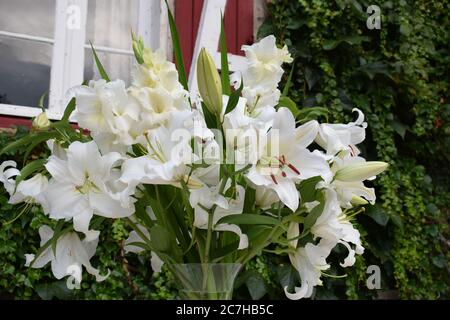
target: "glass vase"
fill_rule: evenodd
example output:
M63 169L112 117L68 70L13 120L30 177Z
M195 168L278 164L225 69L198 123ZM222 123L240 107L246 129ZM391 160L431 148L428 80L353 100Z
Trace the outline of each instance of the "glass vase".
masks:
M190 264L175 264L171 266L171 270L180 289L179 294L181 299L188 300L231 300L233 293L233 288L235 279L239 272L243 264L227 263L192 263Z

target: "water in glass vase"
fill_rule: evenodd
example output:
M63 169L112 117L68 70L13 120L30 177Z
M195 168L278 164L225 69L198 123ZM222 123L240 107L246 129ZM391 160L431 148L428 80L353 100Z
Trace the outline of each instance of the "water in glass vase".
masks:
M233 292L234 281L243 264L225 263L193 263L191 264L175 264L171 266L171 270L180 289L180 298L187 300L231 300Z

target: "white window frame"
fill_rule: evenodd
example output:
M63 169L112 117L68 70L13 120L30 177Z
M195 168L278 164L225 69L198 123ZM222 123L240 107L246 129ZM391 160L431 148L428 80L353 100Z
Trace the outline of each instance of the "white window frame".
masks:
M217 50L220 38L220 28L221 14L224 14L226 6L227 0L219 0L209 1L205 0L203 4L201 16L196 40L189 75L189 88L192 93L198 92L197 81L197 58L202 48L205 48L212 56L216 66L219 70L221 67L221 59L220 54ZM246 61L245 57L228 53L229 71L233 72L234 71L243 70L246 65Z
M90 48L90 44L86 44L86 31L87 9L88 0L55 0L56 5L55 14L54 38L39 37L0 30L0 37L6 37L41 43L53 44L49 94L49 106L46 112L50 119L57 120L61 118L67 103L66 93L68 89L82 83L84 76L84 68L85 48ZM152 48L163 47L169 50L167 14L164 0L139 0L138 30L137 34L143 38L146 45ZM0 115L4 115L24 117L34 117L42 111L38 108L18 105L0 104ZM79 9L79 28L69 28L67 21L70 7L76 5ZM102 47L94 45L95 51L126 55L133 55L132 51L108 47ZM173 4L173 0L168 3Z

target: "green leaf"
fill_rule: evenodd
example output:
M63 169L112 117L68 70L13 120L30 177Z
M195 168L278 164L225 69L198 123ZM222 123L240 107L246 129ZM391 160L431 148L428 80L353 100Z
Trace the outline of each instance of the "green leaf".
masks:
M221 23L220 42L221 64L221 79L223 95L224 94L229 96L231 93L230 79L229 72L228 58L227 53L228 53L227 48L225 31L224 22L224 18L222 14L221 17Z
M390 218L379 204L374 204L376 205L369 206L367 211L367 215L373 219L376 223L382 226L386 226Z
M33 136L32 135L28 135L24 137L9 144L0 151L0 155L10 152L12 152L16 150L29 143Z
M30 154L36 146L40 144L49 140L50 139L59 137L61 135L57 132L42 132L32 138L25 152L24 157L25 161L28 158Z
M335 49L335 48L343 42L345 42L349 44L350 45L358 45L362 43L362 42L366 42L370 41L370 38L366 36L349 36L341 38L325 40L322 45L322 48L327 51Z
M309 90L311 90L315 85L319 79L320 77L319 73L315 68L306 66L308 67L305 68L305 79L308 85Z
M298 116L299 112L299 110L296 103L290 98L286 96L281 96L279 100L278 106L281 107L285 107L289 109L291 111L295 118Z
M188 85L185 68L181 48L179 37L176 25L175 20L168 4L166 0L165 0L167 8L169 24L172 38L172 45L179 76L179 82L183 85L184 89L188 91Z
M69 122L70 115L72 114L75 109L76 105L76 99L74 98L72 98L66 107L62 118L61 121L65 122Z
M232 111L236 106L239 101L240 96L243 89L243 81L241 78L241 83L239 88L236 91L232 92L229 98L226 108L225 114L226 114Z
M391 123L391 125L395 132L398 134L404 139L406 131L408 128L408 126L396 120L393 120Z
M203 102L201 103L202 107L203 113L207 127L210 129L217 129L217 124L215 115L209 111L209 110Z
M245 192L244 207L243 211L246 212L252 212L255 205L255 202L256 190L250 187L247 187Z
M251 296L253 300L258 300L262 298L267 292L267 288L264 279L260 274L253 270L251 271L247 271L248 273L245 283Z
M287 97L289 90L292 84L292 78L295 65L295 59L292 63L292 66L287 80L285 85L283 89L282 96Z
M96 65L101 77L108 82L110 82L110 80L100 60L99 59L95 49L94 48L92 44L93 43L90 43L94 58Z
M288 287L289 292L293 292L292 291L298 279L298 273L292 265L288 264L289 265L281 265L277 270L277 278L282 288Z
M175 240L168 231L164 228L158 225L153 226L150 230L149 229L152 246L155 250L163 252L169 252L171 248L171 244L176 243Z
M246 225L276 225L280 224L280 221L272 217L263 215L255 214L232 214L234 215L229 215L222 218L216 224L227 223L225 224Z
M301 199L303 203L307 202L311 202L315 200L317 200L317 194L321 191L319 191L315 188L317 184L318 183L323 179L319 176L320 177L313 177L308 179L301 182L299 189L301 195Z
M304 231L311 229L312 227L323 212L323 210L325 206L325 201L322 196L322 200L317 199L320 203L311 210L306 217L303 225L304 229Z
M36 286L36 292L42 300L51 300L54 298L65 300L64 299L74 299L74 290L68 289L67 285L66 280L59 281L48 283L41 283Z
M17 177L16 182L16 188L20 182L24 180L33 173L39 170L44 167L44 165L47 160L45 159L39 159L29 163L24 167L22 169L19 176Z

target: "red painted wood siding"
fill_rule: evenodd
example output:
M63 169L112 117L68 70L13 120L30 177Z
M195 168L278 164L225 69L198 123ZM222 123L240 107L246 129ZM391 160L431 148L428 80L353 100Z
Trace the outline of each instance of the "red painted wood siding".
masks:
M242 45L253 43L253 0L227 0L225 12L225 26L228 51L233 54L237 54L244 55L240 49ZM175 0L175 18L179 34L186 71L188 73L190 69L194 48L204 0Z
M15 126L24 126L31 127L32 120L28 118L16 117L12 116L0 115L0 128L11 128Z

